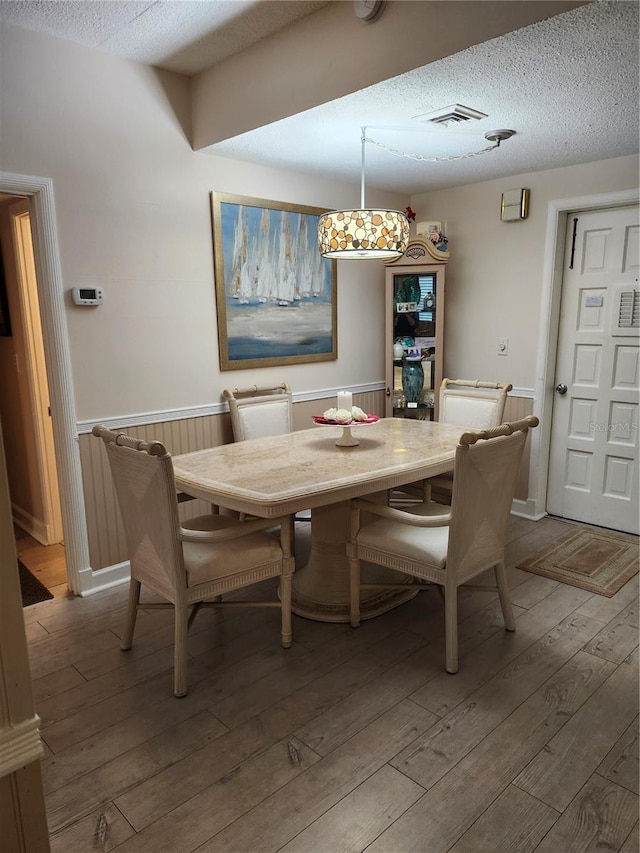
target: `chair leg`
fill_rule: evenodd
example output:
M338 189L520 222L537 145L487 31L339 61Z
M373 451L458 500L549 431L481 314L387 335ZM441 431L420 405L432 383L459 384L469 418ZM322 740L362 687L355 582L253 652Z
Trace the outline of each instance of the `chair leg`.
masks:
M192 606L188 617L187 626L187 632L188 632L202 606L202 602L198 602ZM219 596L215 598L221 598Z
M445 645L446 671L452 674L458 673L458 639L457 616L457 587L453 584L447 584L444 589L445 595Z
M129 650L132 644L137 615L137 610L140 596L141 584L138 580L131 578L130 582L128 604L121 644L120 648L123 650Z
M187 695L187 647L188 625L188 609L185 604L176 602L174 609L174 696L181 697Z
M360 623L360 595L361 573L361 566L359 558L353 558L349 557L350 579L350 621L353 628L359 627Z
M292 643L292 629L291 610L292 588L292 575L288 573L281 576L280 587L281 613L281 643L283 648L289 648Z
M506 572L506 568L504 562L500 562L494 568L495 576L505 624L506 631L516 631L516 626L510 596Z

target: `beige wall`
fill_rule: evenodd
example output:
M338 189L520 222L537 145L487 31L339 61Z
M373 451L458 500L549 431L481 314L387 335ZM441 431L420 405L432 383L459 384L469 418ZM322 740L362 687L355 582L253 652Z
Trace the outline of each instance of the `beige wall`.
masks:
M53 178L77 412L80 421L98 421L105 417L170 410L220 402L223 387L250 385L250 371L219 372L218 361L210 206L211 190L330 208L351 205L360 197L358 187L194 153L183 132L189 107L186 79L38 34L0 25L2 96L0 104L2 171ZM287 380L296 393L382 381L383 267L376 261L340 265L338 293L338 361L261 370L260 382ZM83 285L101 285L106 293L104 305L93 310L72 306L68 290ZM409 200L400 195L370 192L370 202L403 208Z
M411 205L417 214L416 221L440 221L447 224L451 257L447 267L447 303L445 317L445 375L463 378L483 377L491 380L510 382L517 388L533 389L537 354L548 203L553 200L638 188L638 157L628 157L521 175L412 196ZM501 195L505 190L522 187L531 189L530 212L526 221L500 222ZM498 338L509 338L509 356L496 355Z

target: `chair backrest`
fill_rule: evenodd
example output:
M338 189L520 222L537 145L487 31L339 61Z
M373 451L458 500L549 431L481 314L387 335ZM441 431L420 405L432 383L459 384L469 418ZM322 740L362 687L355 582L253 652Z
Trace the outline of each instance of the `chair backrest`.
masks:
M285 382L275 386L262 387L254 386L243 389L224 390L223 394L229 404L234 441L284 434L293 430L293 415L292 394L289 386Z
M478 566L489 566L503 558L505 538L522 457L529 429L540 423L533 415L519 421L503 424L493 429L466 433L461 436L456 452L451 507L452 519L449 534L447 565L456 566L458 578L463 580L477 573Z
M442 383L439 396L439 422L477 429L489 429L502 423L507 395L513 385L473 380L453 380L445 378Z
M186 586L186 577L181 543L177 536L179 525L178 504L171 456L161 442L153 441L148 443L98 425L92 428L92 434L103 439L105 446L126 536L132 575L149 587L173 598L175 589Z

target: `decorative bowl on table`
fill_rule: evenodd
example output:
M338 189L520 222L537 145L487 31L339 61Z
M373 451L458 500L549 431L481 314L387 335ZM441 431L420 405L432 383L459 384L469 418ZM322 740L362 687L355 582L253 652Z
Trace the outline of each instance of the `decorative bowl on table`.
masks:
M343 428L343 433L340 439L336 443L337 446L344 447L351 447L356 446L360 443L351 433L351 426L361 426L374 424L380 420L380 416L368 414L358 407L352 407L351 410L347 409L338 409L332 408L327 410L320 416L312 416L313 422L317 425L339 426Z
M360 420L340 421L326 418L323 416L312 416L313 421L318 425L347 426L369 425L379 421L380 417L376 415L367 415L365 419Z

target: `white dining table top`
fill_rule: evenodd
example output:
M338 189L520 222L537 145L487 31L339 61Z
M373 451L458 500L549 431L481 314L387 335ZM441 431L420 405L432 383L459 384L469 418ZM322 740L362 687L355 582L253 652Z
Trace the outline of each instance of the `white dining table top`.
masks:
M361 442L355 447L338 447L335 441L343 434L340 426L320 426L280 435L219 446L172 457L177 488L190 495L236 510L268 518L329 504L366 494L384 490L452 470L456 447L463 428L434 422L396 418L385 418L372 425L352 426L352 434Z

